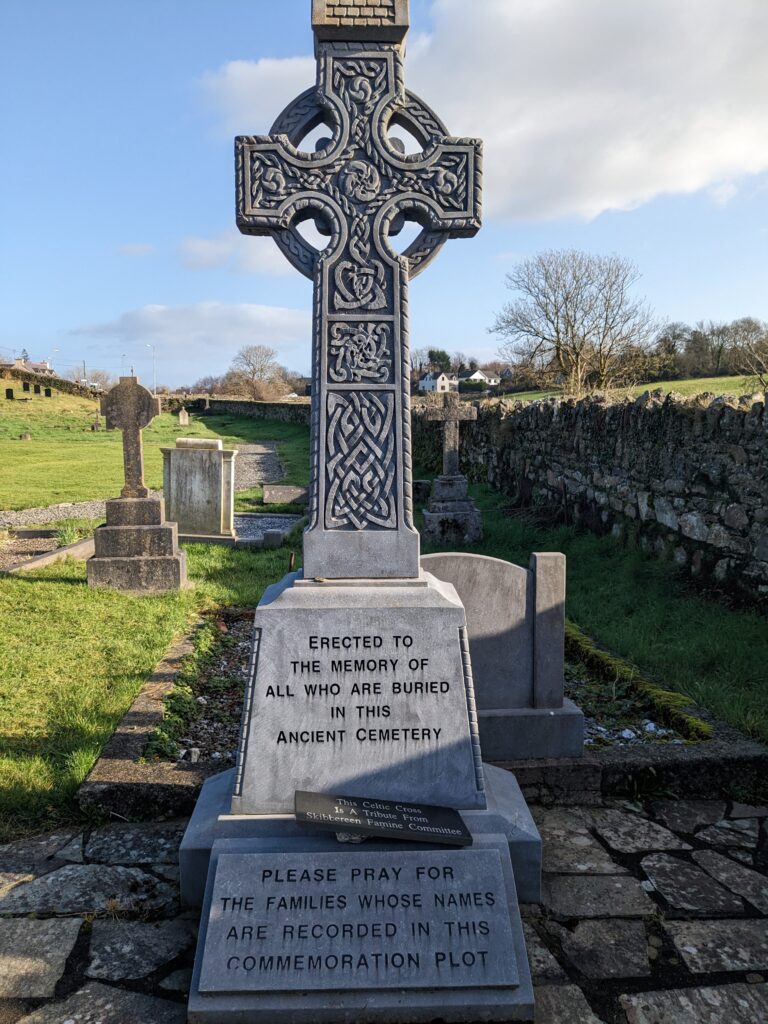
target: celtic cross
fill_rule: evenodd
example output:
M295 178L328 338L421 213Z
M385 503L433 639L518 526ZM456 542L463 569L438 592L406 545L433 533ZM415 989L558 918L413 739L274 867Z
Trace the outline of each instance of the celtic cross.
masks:
M443 476L449 476L459 475L459 422L477 420L477 410L472 406L462 404L457 394L448 392L443 395L443 401L441 406L428 407L424 415L427 420L443 422Z
M160 399L153 397L147 389L140 385L136 376L120 377L119 383L101 399L101 412L105 415L108 425L122 431L125 484L120 494L124 498L146 498L150 494L144 483L142 431L160 411Z
M318 70L317 85L294 100L276 120L269 135L236 138L237 223L243 234L270 234L293 265L314 282L310 517L304 540L304 578L411 578L419 576L419 538L412 519L408 316L408 280L426 266L447 238L473 236L480 228L481 144L476 140L451 138L439 118L403 85L403 42L408 26L407 0L357 0L354 7L340 5L339 0L313 0L313 23ZM422 231L401 255L392 248L388 238L399 231L405 218L417 221ZM326 248L318 252L296 228L310 218L329 239ZM321 139L312 153L297 148L306 135L323 123L330 137ZM395 126L407 130L422 149L409 154L390 132Z

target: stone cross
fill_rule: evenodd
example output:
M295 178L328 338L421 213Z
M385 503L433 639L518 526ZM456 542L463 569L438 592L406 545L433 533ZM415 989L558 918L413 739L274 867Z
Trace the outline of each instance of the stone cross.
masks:
M160 399L154 398L148 390L140 385L137 376L120 377L119 383L101 399L101 410L112 427L122 430L125 484L121 492L122 498L146 498L150 494L144 483L142 431L160 411Z
M477 420L477 410L473 406L461 403L458 394L450 392L444 394L442 406L429 406L424 414L427 420L443 422L443 476L452 476L460 474L459 463L459 422Z
M436 114L403 86L402 45L408 26L408 0L360 0L352 8L333 0L313 0L313 23L318 70L317 84L289 104L266 135L236 138L237 222L242 233L271 235L291 263L314 282L310 516L304 539L305 578L411 578L419 576L419 536L413 524L412 503L408 325L408 281L430 262L447 238L473 236L480 228L481 145L477 140L452 138ZM399 255L389 243L407 218L422 226L419 236ZM308 243L297 227L311 218L329 243L321 252ZM304 136L323 123L329 132L312 153L299 148ZM415 139L420 151L407 154L390 129L403 128Z

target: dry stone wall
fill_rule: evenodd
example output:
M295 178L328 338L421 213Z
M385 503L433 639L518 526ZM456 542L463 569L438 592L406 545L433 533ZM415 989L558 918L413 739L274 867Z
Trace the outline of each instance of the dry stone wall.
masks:
M462 468L474 479L483 479L510 495L516 505L546 508L594 530L636 539L643 547L670 558L694 577L709 577L753 599L768 601L768 415L763 394L737 400L705 396L690 400L674 395L663 400L660 393L647 393L636 401L608 402L603 399L574 401L550 400L533 403L504 401L480 403L478 421L464 425L461 437ZM438 445L433 425L421 420L417 411L414 434L416 457Z
M260 402L243 399L224 399L210 398L209 407L206 411L204 398L184 399L177 396L171 396L163 401L163 410L176 413L182 407L197 414L208 412L219 415L244 416L252 418L299 424L308 426L310 421L310 402Z

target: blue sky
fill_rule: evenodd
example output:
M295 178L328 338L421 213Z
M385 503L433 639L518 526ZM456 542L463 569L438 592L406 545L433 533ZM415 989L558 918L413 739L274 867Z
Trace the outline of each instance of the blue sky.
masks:
M313 82L308 0L0 0L0 87L2 91L0 358L26 347L33 358L50 358L62 370L80 362L118 372L132 364L146 382L151 378L151 343L156 347L158 380L174 387L226 369L239 346L252 341L272 344L290 369L309 371L311 284L286 265L270 239L241 238L234 230L233 134L266 132L284 103ZM412 0L406 83L436 109L454 134L478 135L485 140L485 225L476 239L449 241L435 263L412 283L411 343L492 358L499 341L485 331L509 295L503 277L516 261L546 248L574 247L633 258L643 275L639 288L661 318L692 321L752 315L768 320L766 261L768 254L768 5L762 0L536 0Z

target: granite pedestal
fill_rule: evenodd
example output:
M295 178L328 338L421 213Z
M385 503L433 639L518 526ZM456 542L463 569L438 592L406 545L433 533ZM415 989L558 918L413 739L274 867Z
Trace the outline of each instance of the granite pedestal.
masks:
M94 532L94 554L86 563L88 585L92 587L110 587L124 591L140 593L154 593L177 590L186 585L186 553L178 549L177 524L164 522L163 500L148 497L111 499L106 502L107 523Z
M467 479L462 475L456 474L448 476L441 476L435 479L427 508L423 512L422 537L425 543L436 545L452 544L457 546L470 545L482 541L483 531L481 513L469 497Z

